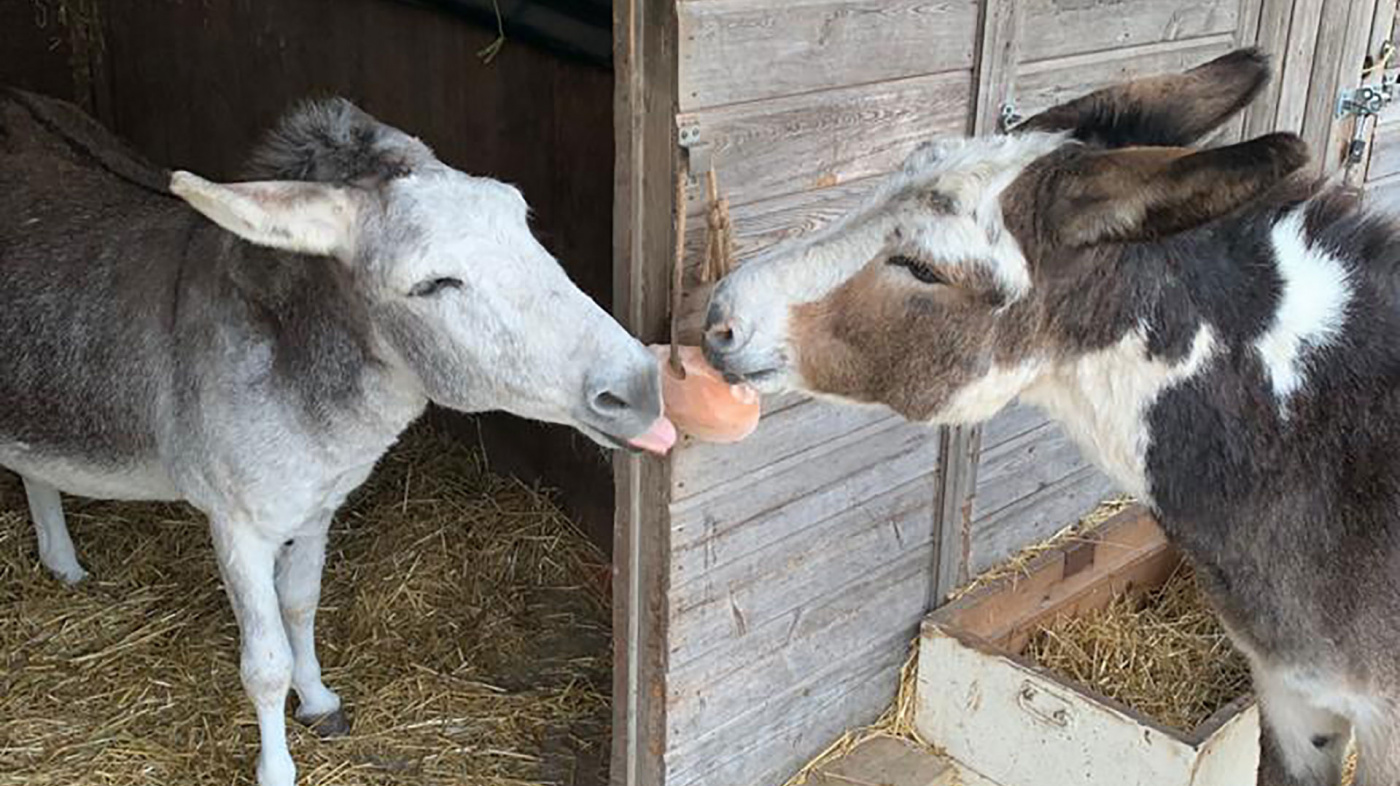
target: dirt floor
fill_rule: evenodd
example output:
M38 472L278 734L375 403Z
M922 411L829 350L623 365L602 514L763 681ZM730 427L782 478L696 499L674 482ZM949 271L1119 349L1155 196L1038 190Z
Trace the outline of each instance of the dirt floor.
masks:
M599 786L606 781L610 712L610 636L601 557L543 493L489 473L478 455L426 426L407 436L335 521L317 633L326 684L341 694L354 724L350 737L324 741L291 721L291 747L302 785L406 784ZM0 470L0 786L126 786L130 784L251 784L257 740L255 718L239 684L237 631L218 579L203 519L184 505L136 505L66 499L70 528L90 578L74 589L63 586L41 569L18 478Z

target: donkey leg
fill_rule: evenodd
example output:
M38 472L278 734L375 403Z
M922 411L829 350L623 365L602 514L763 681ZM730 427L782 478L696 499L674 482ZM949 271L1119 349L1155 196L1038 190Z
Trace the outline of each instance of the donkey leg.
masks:
M49 484L26 476L22 477L32 519L36 531L39 554L42 563L61 580L69 584L75 584L83 580L88 575L77 560L74 546L67 528L60 495L57 489Z
M341 709L341 699L324 685L315 647L314 624L319 598L327 537L325 529L330 519L326 515L325 524L317 533L297 537L283 548L276 564L276 589L283 622L293 655L292 686L298 697L297 719L325 737L345 735L349 730L349 722Z
M295 768L287 744L285 722L286 697L292 678L293 657L280 614L275 585L275 562L281 543L271 541L253 526L241 521L215 519L212 523L213 538L222 576L240 628L241 650L240 672L245 691L255 706L260 734L260 752L257 767L258 786L295 786Z
M1340 780L1346 747L1350 738L1350 723L1343 717L1316 705L1311 695L1290 684L1278 673L1255 667L1254 678L1263 724L1261 731L1261 758L1258 786L1337 786Z

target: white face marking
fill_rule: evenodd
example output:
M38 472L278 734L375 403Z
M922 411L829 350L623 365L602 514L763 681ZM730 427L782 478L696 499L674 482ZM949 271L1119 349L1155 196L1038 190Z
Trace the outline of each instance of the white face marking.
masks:
M1217 342L1210 325L1202 325L1195 336L1188 356L1175 364L1147 357L1147 327L1141 326L1112 346L1064 363L1047 373L1026 388L1023 399L1042 408L1062 424L1088 457L1113 477L1125 491L1145 501L1151 500L1145 462L1150 439L1145 415L1162 392L1202 371L1214 354Z
M1279 274L1282 280L1282 293L1270 329L1253 344L1266 366L1279 407L1286 413L1287 400L1303 384L1307 371L1307 352L1327 346L1341 331L1353 293L1348 270L1340 261L1323 250L1309 245L1305 236L1303 209L1298 209L1276 224L1271 234Z

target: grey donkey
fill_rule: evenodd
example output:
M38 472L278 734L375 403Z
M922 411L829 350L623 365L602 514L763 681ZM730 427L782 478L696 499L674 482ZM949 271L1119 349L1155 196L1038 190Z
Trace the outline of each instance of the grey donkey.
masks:
M261 786L291 786L296 777L283 726L288 688L298 693L297 717L334 733L347 727L339 697L323 684L312 636L329 524L337 508L430 401L461 411L499 410L572 426L605 446L667 450L676 434L662 412L659 372L651 354L573 283L529 231L526 203L516 188L442 164L421 141L379 122L342 99L308 103L288 115L252 159L252 182L221 184L155 169L72 105L13 90L0 91L0 464L25 478L43 563L67 582L84 578L63 518L58 492L107 499L187 501L208 516L220 570L240 628L242 684L255 706L262 742L256 773Z

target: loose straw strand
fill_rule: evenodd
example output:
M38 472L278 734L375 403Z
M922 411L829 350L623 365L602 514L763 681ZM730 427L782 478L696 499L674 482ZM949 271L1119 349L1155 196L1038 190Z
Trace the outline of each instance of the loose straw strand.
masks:
M669 361L671 369L678 378L684 379L686 375L680 354L680 339L679 335L684 285L685 241L687 202L686 186L687 176L687 168L683 161L675 176L675 217L674 221L675 243L671 288L670 343Z

